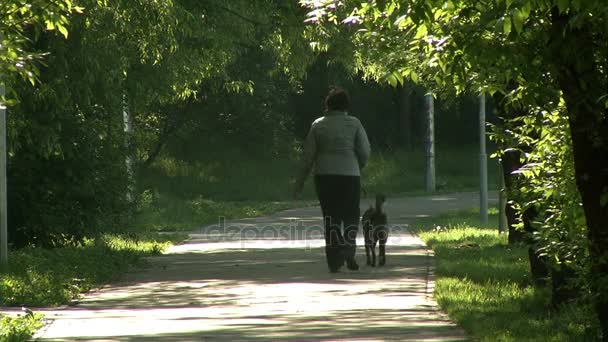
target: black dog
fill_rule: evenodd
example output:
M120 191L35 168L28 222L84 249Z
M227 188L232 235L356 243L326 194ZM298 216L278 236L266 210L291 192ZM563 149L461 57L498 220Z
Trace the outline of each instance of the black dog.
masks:
M383 205L385 201L385 196L379 193L376 197L376 202L375 207L370 206L370 207L363 215L362 219L367 261L367 265L375 266L376 262L375 247L377 242L379 242L379 258L378 265L381 266L385 265L386 259L385 252L385 248L388 237L387 215L383 210Z

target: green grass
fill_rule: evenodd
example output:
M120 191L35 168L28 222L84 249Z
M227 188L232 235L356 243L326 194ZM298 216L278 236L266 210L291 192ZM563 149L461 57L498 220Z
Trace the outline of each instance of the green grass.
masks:
M479 224L478 214L472 211L448 215L434 219L420 220L413 229L434 251L436 259L436 276L435 297L439 305L454 320L466 330L473 340L484 341L596 341L599 333L591 308L581 303L569 305L556 310L550 308L550 293L549 289L532 286L527 258L527 249L522 246L512 246L507 244L507 235L499 233L491 224L483 226ZM490 216L490 221L496 222L497 218L495 214Z
M141 174L140 189L153 189L163 194L171 194L181 198L190 199L199 197L222 201L285 201L291 199L294 179L298 169L297 155L271 158L259 158L232 153L227 153L208 160L182 161L166 157L158 159L151 168ZM423 191L425 186L425 171L426 159L424 151L397 151L388 152L373 152L369 162L363 173L362 182L371 192L381 191L390 194L410 193ZM478 189L479 168L478 153L473 145L464 147L436 148L436 176L438 189L444 191L456 191ZM490 188L496 188L497 169L495 160L490 159L488 163ZM312 182L309 177L305 191L305 197L314 198Z
M396 151L392 152L379 152L373 153L368 165L364 171L362 180L369 193L381 192L392 195L399 194L416 194L425 192L426 156L424 151ZM436 153L436 186L438 192L454 192L475 190L479 188L479 160L478 153L472 145L463 147L437 148ZM488 181L490 189L497 189L497 162L493 160L488 160Z
M158 159L151 168L140 173L139 189L141 194L136 226L149 227L156 231L179 231L190 230L205 224L216 222L220 216L227 218L251 217L269 214L277 211L316 203L312 177L308 178L303 195L304 201L293 201L293 187L298 168L297 156L256 158L233 152L211 156L188 162L165 157ZM394 151L390 152L374 152L362 176L362 183L369 196L380 191L389 195L405 194L412 195L423 194L425 190L425 153L421 151ZM478 189L478 157L475 147L437 148L437 187L439 192L468 191ZM496 161L489 160L490 189L496 188Z
M206 199L202 197L191 199L186 199L170 194L164 194L148 190L142 194L142 200L136 218L135 226L139 229L155 231L187 231L206 224L217 223L220 217L227 219L256 217L295 207L307 206L315 202L307 201L275 201L253 200L234 201Z

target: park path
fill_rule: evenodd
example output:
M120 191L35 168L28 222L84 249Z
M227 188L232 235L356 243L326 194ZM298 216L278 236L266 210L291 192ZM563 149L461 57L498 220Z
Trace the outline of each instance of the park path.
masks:
M219 222L190 233L190 239L184 243L170 248L164 255L150 258L147 267L127 273L121 281L86 295L77 305L55 310L42 310L50 322L35 338L40 341L179 341L346 340L453 341L466 339L464 332L439 312L433 297L433 258L421 240L408 232L408 227L415 219L478 206L477 193L461 193L435 196L389 199L387 206L391 231L387 249L387 266L380 268L365 267L364 250L360 246L358 252L359 271L329 274L325 262L319 208L290 209L267 217ZM363 210L369 205L370 200L363 200Z

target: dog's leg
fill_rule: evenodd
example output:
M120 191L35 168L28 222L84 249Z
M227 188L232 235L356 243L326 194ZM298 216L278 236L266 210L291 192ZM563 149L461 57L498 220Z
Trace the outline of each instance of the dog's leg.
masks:
M371 265L371 254L370 252L371 248L371 244L366 238L365 245L366 259L366 263L367 265Z
M367 265L371 265L371 255L370 257L371 241L369 233L370 233L366 222L363 227L363 231L365 247L366 259L366 263Z
M376 238L375 240L372 236L371 247L371 254L372 258L370 266L375 267L376 263L376 256L375 252L376 244Z
M384 266L386 262L385 246L386 246L388 235L385 231L383 235L382 233L381 236L379 240L379 266Z

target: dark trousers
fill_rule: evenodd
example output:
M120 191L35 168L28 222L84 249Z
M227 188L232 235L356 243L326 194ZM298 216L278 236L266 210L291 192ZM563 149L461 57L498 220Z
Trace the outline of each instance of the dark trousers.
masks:
M360 176L330 175L315 175L315 181L316 191L320 203L324 221L327 263L330 269L336 269L343 265L345 260L353 260L355 255L356 245L356 236L358 231L360 214Z

